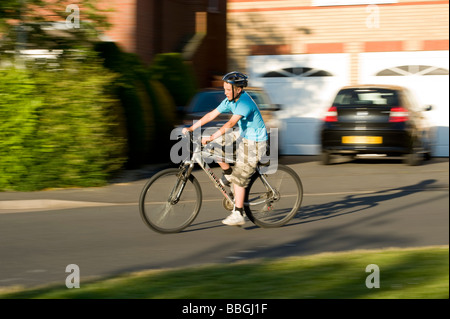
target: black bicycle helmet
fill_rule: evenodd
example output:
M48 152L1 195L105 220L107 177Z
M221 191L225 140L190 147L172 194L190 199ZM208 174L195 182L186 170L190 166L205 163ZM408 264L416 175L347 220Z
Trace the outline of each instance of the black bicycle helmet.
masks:
M243 88L248 86L248 76L240 72L234 71L232 71L223 76L222 80L235 86Z

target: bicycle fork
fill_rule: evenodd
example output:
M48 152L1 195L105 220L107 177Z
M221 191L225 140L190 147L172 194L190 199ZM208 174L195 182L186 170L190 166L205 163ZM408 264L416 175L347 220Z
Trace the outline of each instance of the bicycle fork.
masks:
M177 176L178 178L176 183L169 196L169 198L168 202L172 205L173 205L177 204L179 200L191 173L193 169L194 165L194 163L190 163L185 165L185 166L189 165L190 166L183 168L180 166L179 174L178 172Z

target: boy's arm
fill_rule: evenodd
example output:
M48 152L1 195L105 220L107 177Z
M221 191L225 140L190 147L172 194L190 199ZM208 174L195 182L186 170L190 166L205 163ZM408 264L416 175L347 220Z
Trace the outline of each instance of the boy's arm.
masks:
M229 129L235 126L238 121L243 117L240 115L235 114L235 115L232 116L229 121L225 123L222 127L208 138L206 139L209 139L208 142L213 140L219 137L224 134Z
M181 131L185 134L187 130L192 132L199 127L208 123L216 118L220 113L217 109L215 109L205 115L198 121L194 123L191 127L187 128L183 128L183 131Z

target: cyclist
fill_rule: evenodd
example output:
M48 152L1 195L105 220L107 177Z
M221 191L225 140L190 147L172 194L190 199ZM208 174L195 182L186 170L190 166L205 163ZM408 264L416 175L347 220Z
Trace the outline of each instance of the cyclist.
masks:
M237 142L236 153L236 161L233 168L223 160L218 163L223 171L223 175L220 181L223 185L229 187L232 182L234 189L234 194L235 206L230 215L221 222L227 225L242 225L245 223L244 216L244 202L245 192L251 177L256 170L257 164L266 151L268 136L267 130L260 112L257 105L244 89L248 84L248 78L245 74L235 71L225 74L222 79L226 97L217 108L208 113L190 127L182 129L184 134L188 131L193 131L213 120L220 114L226 112L231 112L232 116L222 127L209 137L202 137L202 144L204 145L220 137L226 133L238 123L239 129L239 134L232 134L232 140ZM220 143L223 147L226 139L222 137Z

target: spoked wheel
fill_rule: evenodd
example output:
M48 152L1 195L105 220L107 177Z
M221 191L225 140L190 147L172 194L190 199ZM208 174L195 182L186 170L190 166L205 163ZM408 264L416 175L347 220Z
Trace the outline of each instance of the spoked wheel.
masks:
M301 181L297 174L289 167L279 164L276 173L264 175L272 189L266 185L260 175L257 172L253 177L248 186L245 201L245 211L249 219L258 226L265 228L279 227L287 223L293 218L300 208L303 197L303 189Z
M178 177L183 170L173 168L164 170L156 174L147 182L142 191L140 197L139 205L141 217L148 227L155 231L162 233L174 233L182 230L191 224L198 214L201 206L202 198L201 188L198 182L192 175L185 181Z

